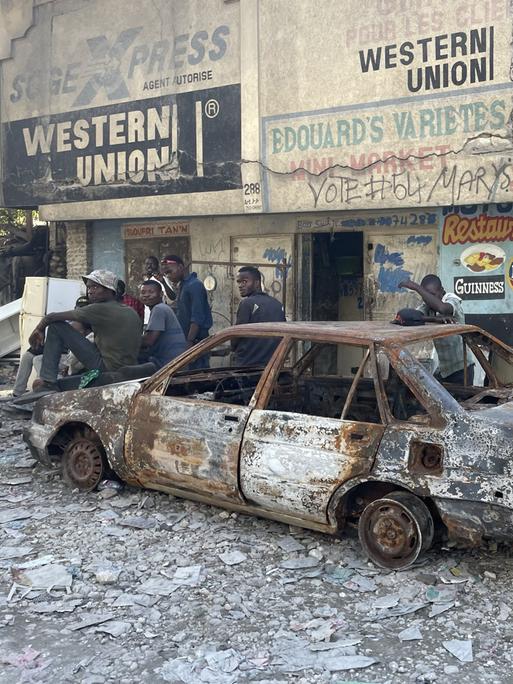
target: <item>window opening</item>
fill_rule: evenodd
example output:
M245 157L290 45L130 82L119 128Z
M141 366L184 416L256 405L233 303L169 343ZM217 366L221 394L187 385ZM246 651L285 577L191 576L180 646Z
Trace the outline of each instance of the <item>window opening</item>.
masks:
M434 340L438 361L431 372L452 397L468 410L476 410L498 405L513 399L513 356L506 347L494 341L485 334L473 332L460 335L452 335ZM413 345L409 345L408 349L414 356ZM399 403L398 410L402 409Z
M304 353L304 341L294 340L290 345L282 367L278 374L267 406L267 410L300 413L316 416L340 419L344 412L343 419L364 422L381 423L374 381L372 377L365 377L371 350L361 345L338 344L311 342L310 348ZM360 362L353 375L344 374L349 354L352 359L356 349ZM333 361L328 365L317 361L328 358ZM299 359L295 362L291 362L295 358Z
M430 422L430 417L426 409L417 397L402 379L391 364L389 370L388 377L384 384L388 403L392 417L397 420L425 424Z
M267 365L254 365L236 366L232 365L233 354L230 342L226 340L206 351L186 366L179 369L169 378L164 396L178 397L243 406L248 406L253 396L254 392ZM251 338L265 345L271 341L276 348L274 341L282 339L269 336L260 336Z

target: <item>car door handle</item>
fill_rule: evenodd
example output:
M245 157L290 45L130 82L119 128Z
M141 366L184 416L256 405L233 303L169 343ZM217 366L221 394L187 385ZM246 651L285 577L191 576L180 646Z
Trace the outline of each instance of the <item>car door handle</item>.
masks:
M365 437L365 435L361 433L352 432L351 434L350 432L350 439L356 441L360 441L364 439Z
M226 421L237 422L239 421L239 417L238 416L230 415L224 415L224 420Z

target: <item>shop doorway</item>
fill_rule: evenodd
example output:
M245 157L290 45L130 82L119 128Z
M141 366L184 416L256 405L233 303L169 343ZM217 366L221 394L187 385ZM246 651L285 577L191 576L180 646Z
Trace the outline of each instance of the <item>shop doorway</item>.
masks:
M125 258L127 291L136 296L143 278L144 264L145 259L149 256L156 256L160 261L166 254L175 254L181 256L187 267L191 263L190 236L174 236L165 238L132 239L125 241Z
M364 240L363 232L341 232L337 233L312 233L310 246L311 254L311 320L352 321L364 320L364 254L363 250ZM318 372L352 374L358 367L363 357L360 348L346 349L343 355L337 354L336 346L318 357Z
M438 249L436 228L427 227L421 232L406 227L389 233L382 231L315 233L301 236L301 270L298 290L300 302L298 312L302 320L358 321L362 320L391 321L400 308L419 306L420 300L416 294L399 287L400 281L410 279L419 282L426 273L437 273ZM319 371L353 374L361 361L361 353L356 348L354 354L345 354L342 359L326 354L318 361L324 365ZM422 356L431 355L431 349L421 349Z

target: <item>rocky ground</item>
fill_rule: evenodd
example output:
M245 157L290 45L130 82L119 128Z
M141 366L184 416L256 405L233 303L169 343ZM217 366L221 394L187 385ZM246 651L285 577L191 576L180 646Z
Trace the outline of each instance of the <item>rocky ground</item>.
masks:
M129 489L81 494L66 487L58 474L35 463L21 440L24 416L10 413L0 403L0 673L2 683L35 682L79 682L83 684L157 682L214 683L251 682L381 682L512 682L513 642L513 559L508 548L490 546L475 552L435 547L423 564L402 572L381 571L367 562L353 533L338 541L297 528L241 515L147 491Z

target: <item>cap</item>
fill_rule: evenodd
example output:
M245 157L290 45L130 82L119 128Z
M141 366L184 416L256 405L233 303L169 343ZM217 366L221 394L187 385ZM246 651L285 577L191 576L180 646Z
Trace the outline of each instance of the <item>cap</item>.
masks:
M94 270L86 276L82 276L83 281L87 286L87 281L89 280L98 284L117 293L118 279L116 275L112 272L107 270L100 269Z
M184 265L182 258L177 255L165 255L161 260L161 264L175 264Z
M423 313L417 309L408 308L404 308L398 311L392 323L403 326L415 326L424 325L425 321Z

